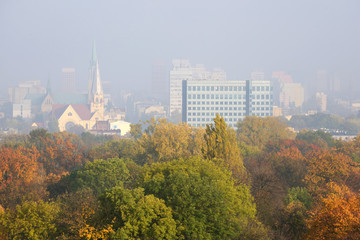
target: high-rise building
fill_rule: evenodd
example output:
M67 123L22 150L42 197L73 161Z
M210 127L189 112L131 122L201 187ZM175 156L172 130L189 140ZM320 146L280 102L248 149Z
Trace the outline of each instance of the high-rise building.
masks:
M73 68L62 68L62 91L65 93L74 93L75 91L75 69Z
M182 107L182 81L185 80L191 80L193 77L193 73L189 60L184 60L176 59L172 61L173 67L173 68L170 72L170 115L174 114L175 113L181 113Z
M195 67L191 67L189 60L173 60L173 68L170 72L170 115L176 112L180 114L182 110L182 81L185 80L208 81L210 80L219 81L226 81L226 75L225 71L219 68L215 68L213 72L207 71L204 65L200 64L195 65Z
M295 83L283 82L285 83L280 83L280 97L279 95L280 101L280 107L284 108L295 107L301 107L304 102L304 89L301 84L302 83Z
M327 95L325 93L321 92L317 92L315 96L316 96L316 98L317 108L318 112L325 112L327 109Z
M215 81L209 80L205 81L197 80L184 80L182 90L182 120L192 126L200 126L204 127L208 124L212 122L213 118L218 114L224 118L226 123L232 127L236 127L237 122L245 118L245 116L272 116L273 112L273 99L271 81L253 81L249 80L233 81Z

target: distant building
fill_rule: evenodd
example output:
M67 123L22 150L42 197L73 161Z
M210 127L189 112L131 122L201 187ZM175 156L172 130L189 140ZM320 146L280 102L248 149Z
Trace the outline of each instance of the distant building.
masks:
M213 72L207 71L204 65L200 64L195 65L195 67L191 67L189 60L182 60L175 59L173 62L173 68L170 72L170 102L169 106L170 116L176 113L181 113L182 109L182 80L210 81L208 80L218 81L226 81L226 72L219 68L215 68Z
M65 93L74 93L75 91L76 82L75 81L75 69L73 68L62 68L62 91Z
M319 112L325 112L327 109L327 95L325 93L321 92L317 92L316 95L316 99L317 107Z
M236 123L240 120L243 120L247 116L273 116L273 99L271 81L252 81L248 80L234 81L212 81L190 80L184 80L182 91L183 95L182 114L182 120L192 126L200 126L204 127L208 124L212 122L213 118L218 114L224 117L226 123L232 127L236 127Z
M31 118L31 100L25 99L24 99L19 102L21 103L14 103L13 106L13 118L19 117L24 118Z
M193 73L189 60L179 60L177 59L172 61L173 67L173 68L170 72L170 101L169 105L170 109L170 115L171 115L176 112L181 113L182 107L182 81L185 80L192 80L193 78Z
M113 130L120 130L121 134L121 136L125 136L125 135L130 133L131 127L130 128L131 123L125 121L119 120L120 121L115 121L110 123L110 129Z
M296 107L300 107L303 105L304 101L304 89L301 84L302 83L293 83L283 82L285 83L280 83L280 97L279 95L280 102L280 106L283 108Z

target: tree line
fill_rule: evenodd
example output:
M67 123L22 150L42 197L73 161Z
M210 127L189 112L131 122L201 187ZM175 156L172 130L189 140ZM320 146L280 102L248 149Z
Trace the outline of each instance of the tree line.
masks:
M27 135L11 135L2 140L0 150L0 239L360 239L360 227L360 136L349 142L334 140L330 134L319 131L314 132L304 129L298 133L291 131L285 122L273 117L247 117L238 123L236 130L227 126L223 118L218 116L205 129L192 127L184 123L172 124L163 119L146 121L131 126L131 139L120 139L116 137L96 136L86 133L79 135L63 132L50 133L43 129L33 130Z

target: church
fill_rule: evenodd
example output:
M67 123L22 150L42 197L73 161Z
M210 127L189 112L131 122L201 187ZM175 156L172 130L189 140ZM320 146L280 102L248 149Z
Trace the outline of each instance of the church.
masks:
M85 130L93 130L97 123L104 120L104 97L100 75L98 60L96 54L95 42L94 42L89 70L89 77L88 94L79 94L76 96L62 96L64 100L59 100L53 99L50 90L44 102L52 106L51 114L58 120L58 126L60 131L65 131L70 130L73 126L78 125L82 126ZM55 104L58 102L68 102L65 104Z

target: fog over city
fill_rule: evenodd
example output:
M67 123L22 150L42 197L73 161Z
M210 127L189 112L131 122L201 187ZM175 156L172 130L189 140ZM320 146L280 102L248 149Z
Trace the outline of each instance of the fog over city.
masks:
M95 40L102 80L111 82L113 95L122 89L147 93L151 87L152 66L155 61L164 61L170 72L172 59L189 59L192 65L203 64L210 71L218 66L226 72L228 80L236 80L249 79L252 71L257 70L265 71L265 79L270 79L272 71L283 71L291 75L295 82L302 82L305 92L314 88L317 71L324 70L329 78L337 78L341 85L341 91L355 98L359 92L360 70L360 26L360 2L356 0L334 1L322 0L290 1L286 0L266 1L241 1L187 0L177 1L161 0L105 1L84 1L63 0L59 1L37 0L1 0L0 5L0 52L1 94L6 96L8 87L15 86L19 81L40 80L44 87L49 77L55 91L61 84L61 68L75 68L77 90L87 90L89 64L93 40Z

